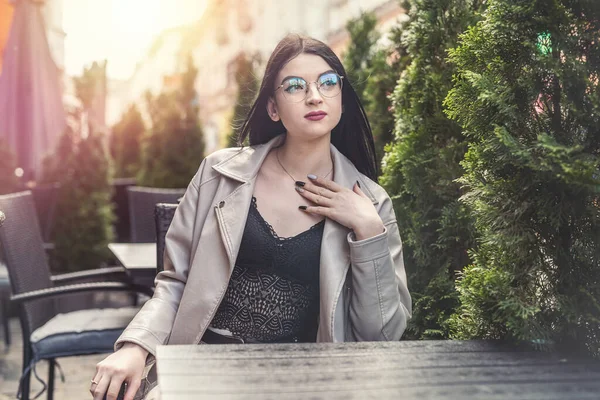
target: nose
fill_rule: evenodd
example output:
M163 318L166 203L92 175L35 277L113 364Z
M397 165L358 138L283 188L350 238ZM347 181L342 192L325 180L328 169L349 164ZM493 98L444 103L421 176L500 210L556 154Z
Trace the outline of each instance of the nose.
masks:
M323 103L323 99L318 89L317 84L318 83L313 83L315 84L309 84L308 83L306 100L308 104L319 104Z

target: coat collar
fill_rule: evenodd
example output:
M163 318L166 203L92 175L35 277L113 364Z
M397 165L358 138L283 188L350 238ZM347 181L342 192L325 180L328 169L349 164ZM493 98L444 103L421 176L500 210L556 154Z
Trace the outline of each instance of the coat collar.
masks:
M242 148L232 156L211 167L216 171L221 174L242 183L246 183L256 177L263 162L270 151L284 142L286 133L277 136L264 144L247 147ZM352 188L357 181L361 181L361 188L374 204L378 204L378 201L366 183L364 177L356 168L349 159L345 156L332 144L330 144L331 155L334 165L334 181L343 187Z

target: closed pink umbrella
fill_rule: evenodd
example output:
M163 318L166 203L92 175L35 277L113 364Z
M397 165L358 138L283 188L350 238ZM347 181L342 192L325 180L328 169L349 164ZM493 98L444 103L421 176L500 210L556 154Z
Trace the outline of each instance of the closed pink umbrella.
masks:
M27 179L40 178L42 162L45 155L53 150L56 140L66 127L66 117L62 102L61 74L52 57L49 48L39 1L27 0L16 0L13 19L4 53L2 71L0 77L0 138L4 139L17 158L18 166L24 169Z

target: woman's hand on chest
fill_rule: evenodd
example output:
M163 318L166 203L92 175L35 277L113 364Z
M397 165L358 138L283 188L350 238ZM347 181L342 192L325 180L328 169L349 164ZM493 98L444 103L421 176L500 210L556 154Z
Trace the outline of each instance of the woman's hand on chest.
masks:
M319 178L309 175L309 181L297 184L296 189L303 197L313 204L298 207L305 212L325 216L353 230L357 240L369 238L384 232L384 225L370 198L364 194L357 182L352 189L345 188L328 179Z

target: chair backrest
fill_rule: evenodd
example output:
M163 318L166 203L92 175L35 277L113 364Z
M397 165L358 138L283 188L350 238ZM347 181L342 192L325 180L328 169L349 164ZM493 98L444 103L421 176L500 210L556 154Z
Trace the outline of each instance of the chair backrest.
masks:
M39 184L32 188L31 189L42 235L43 240L48 243L52 241L51 237L55 216L55 212L60 184L58 183L49 183L47 184Z
M185 189L174 189L154 188L135 186L127 187L128 194L131 232L131 241L138 243L152 243L156 241L154 214L155 205L159 203L177 203L177 200L185 193Z
M155 208L155 219L157 243L157 273L161 272L164 267L163 260L166 234L174 217L178 204L158 203Z
M13 294L17 294L52 287L49 267L47 261L32 194L30 190L6 195L0 195L0 210L4 215L4 221L0 223L0 240ZM28 302L23 305L24 314L22 320L28 335L46 322L56 314L56 308L55 301L41 300Z
M131 230L127 188L136 185L136 178L115 178L110 182L113 188L112 195L112 202L114 206L114 211L116 218L115 224L116 242L128 242L131 240L130 236Z

